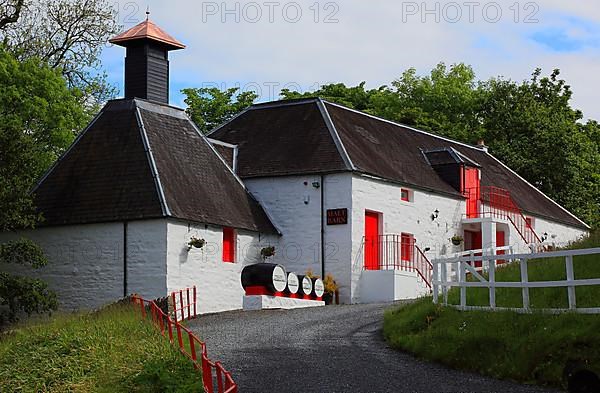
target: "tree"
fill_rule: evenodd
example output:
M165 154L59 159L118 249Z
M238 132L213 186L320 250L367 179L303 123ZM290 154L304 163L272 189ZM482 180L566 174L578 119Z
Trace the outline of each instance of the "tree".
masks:
M60 70L71 88L76 87L83 92L82 101L92 107L92 111L96 111L96 104L114 96L116 89L108 84L105 73L96 71L100 68L100 55L108 39L122 28L116 22L117 13L108 0L27 0L24 4L22 0L15 3L20 13L12 13L12 22L0 27L0 34L7 49L20 60L38 58L47 63L51 68ZM6 2L14 2L14 0L0 0Z
M11 23L15 23L19 17L24 4L24 0L0 0L0 29L2 29L7 25Z
M80 102L81 94L76 90L69 89L58 71L52 69L41 60L33 58L20 62L0 47L0 132L0 231L6 232L26 228L33 228L40 219L35 210L30 190L40 176L57 158L73 140L77 131L83 127L86 117ZM24 276L1 273L0 278L0 304L9 305L8 319L14 319L18 311L30 312L54 309L57 301L44 282ZM34 268L41 268L46 262L39 248L26 239L0 246L0 265L7 263L23 265L29 265Z
M217 88L189 88L181 90L186 96L184 101L188 107L186 111L198 127L203 133L207 133L217 126L230 119L240 112L253 104L258 95L251 91L247 92L239 92L239 88L232 88L222 91Z

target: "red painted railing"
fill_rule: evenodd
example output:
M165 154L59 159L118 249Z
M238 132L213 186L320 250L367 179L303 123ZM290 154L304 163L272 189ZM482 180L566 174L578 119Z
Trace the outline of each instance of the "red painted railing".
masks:
M197 317L196 292L196 285L191 288L185 288L187 289L172 292L170 297L172 304L173 308L173 312L175 320L185 320L194 319ZM187 318L186 315L186 310L187 312Z
M142 317L150 316L154 324L160 331L164 337L168 333L168 338L171 344L178 345L180 351L191 360L195 369L201 369L204 388L206 392L213 393L237 393L238 389L237 384L234 382L230 373L224 369L220 362L214 362L209 359L207 353L206 344L199 339L187 328L178 321L174 320L152 301L147 300L135 295L131 297L135 309L140 311Z
M478 211L475 217L469 216L469 218L491 217L505 219L509 221L515 228L521 237L527 244L540 243L540 239L527 220L519 207L513 199L509 191L504 189L492 186L484 186L479 188L465 189L465 195L467 198L474 193L479 195L479 206Z
M395 270L416 272L431 290L431 282L433 266L424 254L415 243L415 239L411 237L404 237L399 234L386 234L374 238L368 239L369 244L368 246L377 251L368 257L376 259L371 261L364 260L363 270ZM363 236L363 243L361 250L365 249L365 239Z

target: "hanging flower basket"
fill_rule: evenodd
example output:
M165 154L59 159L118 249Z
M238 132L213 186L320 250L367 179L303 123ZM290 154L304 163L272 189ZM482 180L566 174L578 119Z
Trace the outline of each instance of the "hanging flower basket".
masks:
M206 242L206 240L202 238L200 238L192 237L188 243L188 250L189 252L192 248L196 248L201 249L205 246Z
M275 247L273 246L269 246L261 249L261 257L264 259L266 259L274 256L275 254Z
M450 239L453 245L458 246L464 241L463 237L458 235L455 235Z

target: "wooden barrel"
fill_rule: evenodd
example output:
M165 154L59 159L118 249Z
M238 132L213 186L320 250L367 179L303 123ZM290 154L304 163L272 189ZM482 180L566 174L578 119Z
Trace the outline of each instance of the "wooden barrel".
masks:
M297 275L295 273L291 272L287 274L287 285L286 292L294 295L298 293L300 289L300 282Z
M298 277L300 284L300 295L309 296L311 295L312 291L312 280L308 277L304 275L298 275Z
M241 279L242 285L244 289L262 287L271 292L282 292L286 289L287 283L287 275L284 267L276 264L262 263L258 264L245 266L242 272Z
M324 286L322 279L318 278L312 278L312 286L313 288L311 294L314 297L318 298L322 298L325 289Z

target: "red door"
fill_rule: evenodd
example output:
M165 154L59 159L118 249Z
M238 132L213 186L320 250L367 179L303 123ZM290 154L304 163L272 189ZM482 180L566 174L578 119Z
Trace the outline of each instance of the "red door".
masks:
M476 168L465 168L465 176L464 191L467 197L467 218L478 218L478 202L480 198L480 189L479 170Z
M502 247L506 246L505 239L505 232L503 231L496 231L496 247ZM502 250L501 251L497 251L497 255L504 255L506 251ZM497 260L497 264L502 264L506 262L503 260Z
M365 212L365 233L364 256L365 270L379 270L379 260L380 256L379 245L379 214L371 212Z
M478 250L482 249L482 234L480 231L474 232L476 231L465 231L465 251L472 250ZM475 261L475 267L482 267L482 262L480 261ZM474 256L480 256L482 253L475 253Z

